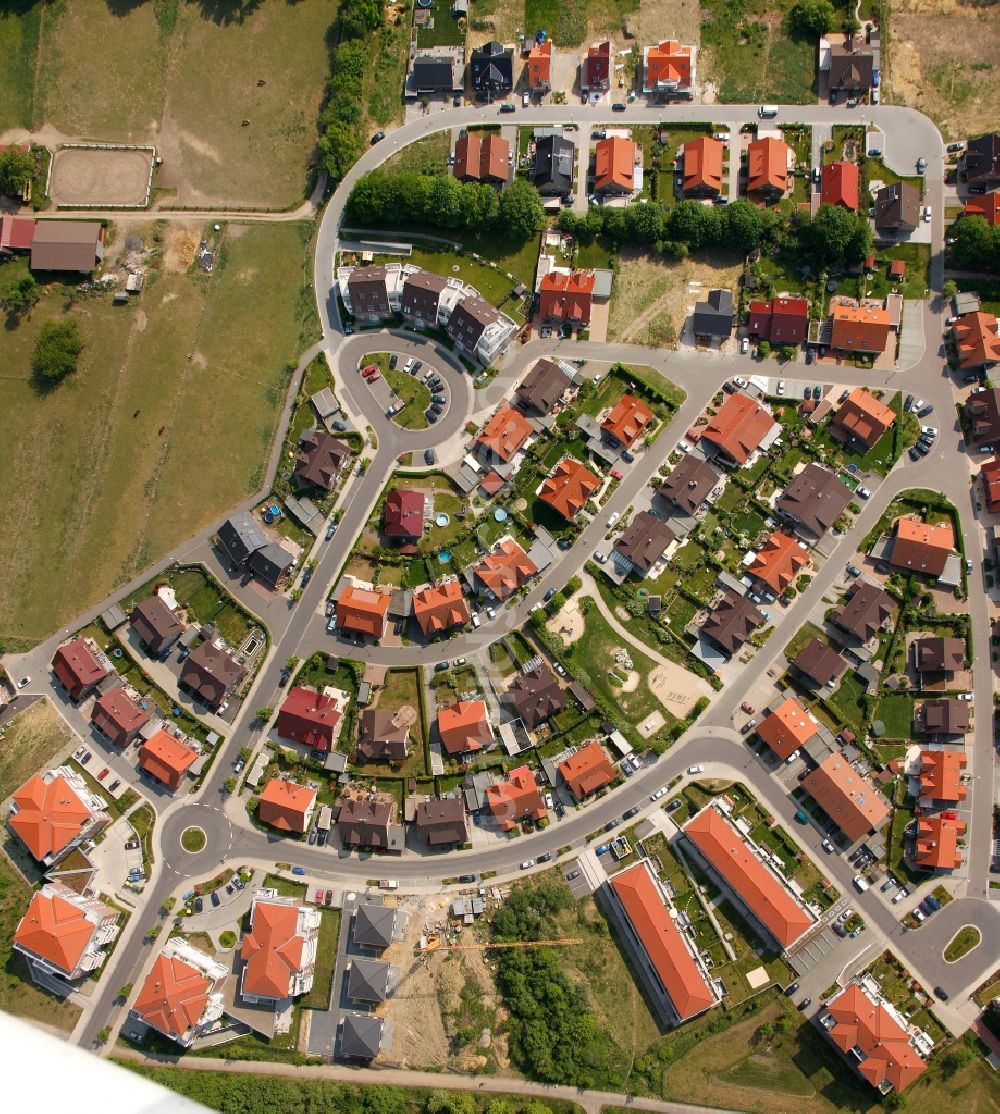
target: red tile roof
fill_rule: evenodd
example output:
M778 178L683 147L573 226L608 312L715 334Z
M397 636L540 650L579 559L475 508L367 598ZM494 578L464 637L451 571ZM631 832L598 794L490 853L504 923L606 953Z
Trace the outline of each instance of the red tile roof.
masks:
M450 580L442 584L413 593L413 610L414 616L424 635L429 637L454 627L464 625L470 618L468 608L464 599L460 582L456 580Z
M992 513L1000 512L1000 458L995 458L982 465L980 474L987 503L987 509Z
M757 733L783 762L796 750L804 745L817 733L818 723L812 715L804 710L794 698L788 696L780 706L761 719Z
M776 297L770 301L752 300L749 305L749 315L748 330L750 334L777 344L799 344L807 338L809 319L809 304L806 299L791 297Z
M543 43L534 43L527 57L527 83L529 88L533 90L543 90L549 87L550 82L552 47L552 40L547 40Z
M875 1004L857 983L852 983L826 1005L835 1023L828 1031L830 1039L846 1054L862 1076L876 1089L887 1081L897 1091L902 1091L925 1071L927 1065L909 1043L907 1034L883 1006ZM855 1049L861 1051L862 1059L852 1053Z
M976 368L1000 362L1000 337L997 332L997 319L993 314L979 312L962 315L954 327L954 338L961 368Z
M14 942L60 970L68 977L75 971L93 936L100 926L92 921L79 906L48 887L49 891L35 892L24 916L19 923L14 936ZM115 916L113 909L104 908L108 917Z
M36 225L34 219L11 216L3 216L0 220L0 249L9 250L30 250L33 241Z
M957 841L966 834L966 825L962 820L946 818L940 815L919 817L918 822L914 859L917 865L934 870L953 870L960 867L963 857Z
M775 530L757 552L757 557L748 569L749 574L756 577L771 588L777 594L781 594L793 581L800 570L808 564L809 560L808 552L793 535L786 534Z
M667 909L660 888L654 881L647 861L643 860L612 877L612 886L678 1016L684 1021L716 1004L716 999L687 946L673 918Z
M636 146L632 140L619 137L610 137L598 141L595 150L595 192L602 192L612 190L618 192L631 192L635 189L634 173Z
M110 690L95 701L91 711L91 723L116 745L123 746L149 721L150 715L128 696L123 687Z
M839 205L852 211L857 211L859 200L859 170L856 164L849 162L835 162L824 165L821 176L821 204Z
M308 817L316 799L316 791L306 786L290 781L272 778L265 787L259 798L257 818L263 823L267 823L280 830L301 833L305 831Z
M361 588L352 585L345 588L338 599L336 605L337 626L342 630L348 630L380 639L384 633L385 620L391 599L388 593Z
M342 715L334 699L312 688L295 686L289 691L278 712L276 727L280 737L300 742L312 748L328 751L332 749L335 736L338 732Z
M855 439L868 448L872 448L895 421L895 415L893 411L864 389L859 387L852 390L847 399L841 404L832 421L833 431L843 440Z
M581 462L571 457L564 457L541 486L538 494L540 500L546 503L569 521L573 520L589 499L600 486L600 482Z
M493 737L484 700L460 701L451 705L439 706L437 718L438 729L444 749L451 756L479 750L492 741Z
M57 855L89 827L92 817L91 810L64 776L59 774L47 779L36 773L12 795L18 811L7 822L37 860L42 861L48 857Z
M649 47L646 53L643 86L647 91L668 82L675 82L678 88L687 88L691 83L692 48L674 39L669 39Z
M958 803L967 798L967 788L961 781L962 772L967 764L967 754L960 750L922 750L920 754L919 795L922 800Z
M425 497L422 491L394 489L387 494L383 518L383 531L388 537L421 538L424 529Z
M783 948L787 948L815 923L810 915L764 864L752 852L734 826L725 819L716 808L708 805L684 826L684 831L716 872L742 902L767 929Z
M494 133L484 135L474 132L469 132L455 143L453 173L456 178L478 181L507 181L509 167L510 145L507 140Z
M624 394L611 409L601 426L602 431L606 432L620 444L629 449L639 439L654 420L654 414L645 402L629 394Z
M568 275L554 270L543 276L539 288L539 314L543 320L590 324L592 300L595 284L595 276L593 270L577 270Z
M581 88L596 88L602 85L606 87L610 84L611 68L611 44L608 40L590 46L582 63Z
M727 396L719 410L703 429L701 439L715 445L739 465L744 464L776 424L770 413L745 394L739 393Z
M707 136L686 142L683 147L683 189L685 193L700 190L706 190L717 193L721 192L723 175L724 147L721 142Z
M543 819L547 813L532 771L529 766L524 765L510 772L506 780L487 787L485 793L486 804L504 831L511 830L519 820L526 817L535 820Z
M495 545L493 551L486 555L475 568L477 578L500 599L505 599L513 592L538 572L537 566L530 560L524 550L513 538L507 537Z
M139 753L139 765L148 773L162 783L175 790L179 786L183 775L194 762L198 756L197 752L182 743L164 730L161 730L143 743Z
M596 739L583 747L559 764L558 769L577 800L581 800L611 783L615 775L613 766Z
M478 444L493 453L503 462L509 462L523 446L533 432L533 427L525 416L505 402L483 427L477 438Z
M57 649L52 662L53 671L61 682L75 699L98 683L107 675L108 671L101 663L83 638L77 637Z
M964 216L979 216L986 220L991 227L1000 224L1000 191L994 191L980 197L971 197L965 202L964 211Z
M860 307L837 303L832 310L831 346L837 350L877 354L884 352L891 328L890 316L886 309L866 306Z
M302 971L305 939L298 931L299 907L260 900L253 903L251 930L242 937L241 957L246 964L242 980L242 993L253 996L278 999L288 997L293 977Z
M784 193L788 186L788 160L789 148L785 141L770 137L752 141L748 147L748 192Z
M830 755L801 782L802 786L851 841L863 838L871 831L880 829L889 817L890 809L887 799L867 780L856 771L841 753L835 752Z
M897 520L895 526L895 536L890 559L893 566L940 577L950 554L955 550L954 529L950 523L930 525L917 518L903 517Z
M505 482L504 478L495 471L490 470L479 483L479 488L486 497L492 497L500 491Z
M182 1037L199 1024L207 1004L212 985L205 975L190 964L176 957L160 954L156 959L133 1006L134 1010L149 1024L165 1034Z

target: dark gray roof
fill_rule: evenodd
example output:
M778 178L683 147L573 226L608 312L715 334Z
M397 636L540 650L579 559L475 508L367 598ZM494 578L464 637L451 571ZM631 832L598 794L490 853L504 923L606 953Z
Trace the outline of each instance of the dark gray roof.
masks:
M658 489L661 497L673 503L679 510L688 515L693 515L698 509L719 481L719 475L709 464L700 458L692 455L686 455Z
M250 555L248 565L255 575L269 584L276 585L282 576L287 572L294 562L294 555L275 542L271 542Z
M574 191L573 168L575 147L573 143L563 137L550 135L536 141L533 175L535 186L543 196L564 196Z
M513 88L513 54L498 42L493 41L472 52L470 60L470 70L473 89L479 92L489 91L494 93L508 91Z
M968 183L987 183L994 179L1000 179L1000 133L990 133L969 140L961 163Z
M380 960L351 957L347 991L348 997L358 1001L378 1003L384 1001L388 995L390 971L390 965Z
M344 1015L341 1031L339 1055L344 1058L368 1060L374 1059L380 1051L384 1025L384 1021L380 1018L370 1015L348 1013Z
M394 908L382 905L363 904L358 906L354 919L353 940L358 946L382 949L389 946L393 938L395 927L396 912Z
M533 728L565 708L566 698L553 673L545 665L539 665L535 669L518 674L513 680L508 689L508 695L512 702L518 716L528 728Z
M707 336L728 337L732 332L734 317L732 292L727 289L715 289L708 292L706 300L696 303L693 320L693 331L696 336Z
M451 91L453 83L453 67L450 59L427 55L415 57L411 71L414 90L419 93L429 91Z
M261 528L249 513L241 513L226 520L218 529L217 536L232 560L237 564L242 564L252 552L265 546L267 540Z
M879 586L866 582L861 582L856 585L848 599L831 613L830 620L837 626L856 637L862 642L866 642L882 628L882 624L895 615L896 605L892 597Z
M882 188L875 196L874 213L874 222L877 229L914 231L919 223L920 193L916 187L906 182L897 182Z
M655 565L665 550L675 539L674 533L664 521L648 511L640 511L634 517L614 545L614 553L626 563L644 575Z
M966 655L966 643L962 638L931 636L917 640L913 645L915 665L918 672L955 672L964 668Z
M870 48L857 44L849 47L843 43L834 43L831 48L829 87L834 90L845 89L853 91L864 91L872 86L874 64L874 55Z
M933 734L955 735L967 733L969 725L969 703L950 699L927 700L918 711L918 724L923 731Z
M422 801L417 804L415 822L417 828L429 846L441 846L466 842L467 834L464 802L458 797Z
M807 533L817 539L823 536L833 525L846 508L852 497L852 493L834 473L816 463L810 463L791 481L777 502L776 509L791 518Z
M763 614L748 598L732 592L727 592L717 607L710 615L702 629L702 633L709 638L725 653L731 656L743 646L754 630L762 625L765 621Z

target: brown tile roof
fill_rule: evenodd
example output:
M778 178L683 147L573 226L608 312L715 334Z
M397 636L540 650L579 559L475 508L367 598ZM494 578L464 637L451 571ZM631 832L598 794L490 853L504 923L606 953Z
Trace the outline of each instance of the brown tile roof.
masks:
M839 205L851 211L857 211L859 202L859 170L855 163L840 161L827 164L822 168L820 203L824 204Z
M658 489L659 495L670 502L685 514L693 516L719 481L719 476L711 466L699 457L692 455L686 455L666 478Z
M390 601L389 593L366 589L351 585L343 589L336 603L337 626L342 630L349 630L361 634L381 638L384 633L385 621Z
M509 462L524 445L533 432L532 424L518 411L505 402L483 427L477 438L477 443L503 462Z
M918 227L920 210L920 191L914 186L905 182L898 182L883 187L874 197L874 222L876 231L913 231Z
M198 757L198 752L183 744L167 732L161 729L143 743L139 752L139 766L161 783L173 789L178 788L183 776Z
M128 696L124 689L119 687L108 691L96 700L91 711L90 719L94 726L117 746L125 746L149 720L151 716Z
M438 799L419 801L416 808L415 823L417 830L429 846L442 846L465 843L468 837L464 802L459 798Z
M212 985L202 972L180 958L160 954L156 959L132 1007L147 1023L165 1034L182 1038L199 1024L207 1006Z
M74 699L79 699L82 695L95 686L108 674L108 670L99 660L84 638L77 637L59 647L53 656L52 669L58 679L66 688Z
M442 584L424 589L413 593L413 614L424 635L430 637L441 633L454 627L463 625L470 620L468 608L463 597L461 585L458 580L451 580Z
M512 538L506 537L495 544L493 550L483 558L475 568L476 577L502 601L539 571L517 542Z
M159 595L154 594L138 603L133 609L130 616L130 624L140 639L153 654L158 654L180 637L184 630L174 611L170 609Z
M664 521L647 511L641 511L636 514L615 543L614 550L632 564L634 568L644 575L658 562L663 553L675 539L674 533Z
M916 671L933 673L944 672L952 673L960 671L965 668L966 644L964 639L951 637L931 636L918 639L913 644Z
M882 436L895 422L895 413L863 388L854 389L839 407L831 422L830 432L836 439L846 442L857 441L866 448L872 448Z
M395 812L395 805L392 799L384 796L369 796L364 797L348 796L341 801L337 817L337 827L341 842L344 846L383 849L390 847L390 830Z
M559 271L551 271L543 277L539 286L539 313L542 320L568 322L590 325L592 301L595 285L595 275L593 270L576 270L567 275Z
M570 385L570 380L557 364L547 359L539 359L522 381L516 391L516 401L526 410L533 410L540 414L547 415L560 400L563 394Z
M579 749L559 764L558 769L578 802L614 781L615 774L613 766L598 742L594 740Z
M786 296L779 296L768 301L754 300L749 303L748 312L748 330L750 334L777 344L799 344L807 338L809 322L809 304L806 299Z
M713 445L725 456L738 465L743 465L776 425L772 415L755 401L743 393L727 395L721 407L703 429L701 440Z
M348 292L353 314L357 316L386 317L390 315L391 311L388 295L387 277L388 271L384 265L370 265L354 269L348 277Z
M922 750L920 754L919 797L923 802L938 801L956 803L967 799L967 787L961 782L962 772L967 764L967 754L962 750Z
M611 65L612 45L610 41L606 40L590 46L581 63L581 87L593 89L609 87L611 74Z
M595 181L594 188L597 193L607 192L630 193L635 189L634 167L636 154L636 145L632 140L618 137L613 137L600 140L596 143L595 157Z
M964 410L972 430L972 443L976 448L1000 442L1000 388L993 387L969 397L965 404Z
M244 934L241 945L241 957L245 964L242 980L242 992L246 995L280 1000L289 996L293 977L302 972L306 938L298 931L299 906L257 900L252 904L251 930Z
M485 801L492 814L497 820L502 830L507 831L511 830L517 822L525 818L536 820L544 818L547 814L540 791L537 786L534 775L529 766L524 765L509 772L506 780L487 787L485 791Z
M832 307L831 347L841 351L877 354L884 352L891 329L891 320L888 310L869 306L860 307L839 303Z
M383 531L388 537L419 538L423 535L425 520L425 496L422 491L398 489L393 489L387 495L383 518Z
M709 137L702 137L683 144L683 189L685 193L721 193L723 172L724 148L721 142Z
M13 794L13 801L18 810L10 816L8 823L36 860L42 861L49 857L55 857L89 828L93 815L89 806L62 774L35 774Z
M479 750L494 740L488 717L486 705L482 699L468 701L460 700L451 705L438 706L437 723L442 745L449 755L457 755Z
M611 409L600 428L617 443L630 449L654 421L654 414L647 404L640 399L625 393Z
M793 663L796 668L815 683L820 688L834 685L847 669L847 662L829 646L814 637L806 644L795 658Z
M304 433L300 442L300 452L295 463L294 476L299 485L318 487L328 491L332 489L346 461L350 458L351 452L350 447L344 442L324 432L309 430Z
M227 652L210 641L205 641L195 648L182 664L180 678L181 682L196 693L200 699L210 707L217 708L246 675L247 669L235 661Z
M777 594L781 594L794 581L800 570L809 563L809 556L802 544L793 536L775 530L757 551L757 557L748 568L748 572L772 589Z
M872 50L856 42L834 42L831 47L829 87L834 90L846 89L853 92L867 91L872 85L874 68L874 56Z
M816 463L810 463L793 478L777 501L776 508L778 512L789 517L809 536L817 539L822 538L846 509L853 496L851 490L831 471Z
M361 714L359 738L357 747L359 754L364 761L372 763L386 761L403 762L407 756L410 748L409 726L395 711L375 709L366 709Z
M923 1073L927 1066L910 1044L907 1034L882 1005L876 1005L858 983L852 983L828 1002L827 1008L835 1023L827 1031L831 1040L845 1055L856 1069L873 1087L880 1088L886 1083L899 1093Z
M265 823L282 831L301 833L305 832L310 812L316 801L317 795L314 789L294 782L273 777L266 785L259 798L257 817L260 822Z
M795 898L751 851L736 828L723 817L717 809L709 805L704 808L684 826L683 831L729 888L778 942L782 948L788 948L814 924L813 919Z
M895 522L895 533L890 562L894 566L939 577L943 571L948 558L955 548L954 530L950 523L930 525L917 518L901 517Z
M930 734L951 735L964 735L969 729L969 702L950 699L932 699L924 702L918 710L917 720L921 730Z
M725 653L731 656L741 649L752 633L765 622L764 616L749 599L734 592L727 591L702 628L703 635L713 641Z
M99 246L104 236L102 225L97 222L58 220L39 220L36 225L31 247L30 270L89 272L95 268Z
M881 828L888 819L891 811L887 798L855 770L841 753L835 752L830 755L802 781L802 786L851 841L856 841Z
M539 499L549 505L568 521L572 521L590 498L600 488L600 481L579 461L572 457L564 457L556 466L542 484L538 494Z
M784 141L773 137L753 140L748 147L748 179L747 188L750 193L758 192L779 195L784 193L788 186L788 163L789 147Z
M784 761L795 751L810 741L817 733L819 725L815 717L810 713L804 710L794 698L788 697L779 706L763 717L757 728L757 733L768 745L778 758Z
M847 600L831 612L830 621L862 642L866 642L881 630L886 622L895 616L897 609L896 601L878 585L860 581L855 586Z
M507 692L517 714L529 729L533 729L541 723L562 710L566 703L565 695L553 673L545 665L539 665L533 670L517 674L512 681Z
M967 826L962 820L943 817L939 814L930 816L922 816L918 818L914 860L919 867L935 870L953 870L958 868L964 859L958 840L966 834Z

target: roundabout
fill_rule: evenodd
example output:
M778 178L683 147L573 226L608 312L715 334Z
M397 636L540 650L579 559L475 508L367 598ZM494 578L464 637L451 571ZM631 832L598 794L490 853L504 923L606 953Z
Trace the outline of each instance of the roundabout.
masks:
M199 827L193 826L184 830L181 835L181 845L184 850L192 854L200 852L205 848L207 841L204 831Z
M234 839L234 828L221 808L198 802L184 805L166 816L157 830L163 861L174 879L178 876L197 878L212 871L227 858Z

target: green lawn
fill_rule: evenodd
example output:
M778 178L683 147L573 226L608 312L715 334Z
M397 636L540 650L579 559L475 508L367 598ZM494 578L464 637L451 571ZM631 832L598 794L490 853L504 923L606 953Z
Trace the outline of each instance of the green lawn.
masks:
M404 405L402 410L393 417L394 423L404 429L424 429L429 424L425 413L431 403L431 392L422 380L398 369L389 369L386 362L386 367L383 373L390 387Z
M827 701L828 705L839 714L843 722L857 732L863 718L862 700L865 694L866 688L864 683L854 671L849 670L842 675L837 689Z
M957 932L944 950L944 959L948 962L955 962L962 958L981 943L982 938L979 930L975 926L966 925Z
M639 0L524 0L524 30L532 35L539 29L546 29L554 42L566 47L578 47L586 43L588 31L595 35L600 32L618 31L621 26L623 18L639 9ZM484 7L481 3L475 7L478 12Z
M785 648L785 657L792 661L809 641L816 638L825 643L827 641L821 629L810 622L805 622Z
M884 696L877 707L874 719L881 721L885 728L883 737L893 739L909 739L913 733L915 699L910 695L894 694Z
M452 13L450 4L445 0L441 1L429 9L434 24L433 28L419 27L417 37L418 48L422 48L446 45L464 45L465 41L464 21L460 22Z
M421 138L406 146L382 165L381 170L385 173L445 174L448 170L448 160L450 149L450 135L446 130Z
M330 1002L332 982L334 977L340 920L340 911L323 909L321 915L314 969L313 986L308 994L302 998L301 1005L311 1008L326 1009Z
M274 889L281 896L305 899L308 887L302 883L297 883L274 874L269 874L264 878L263 888Z
M17 127L32 128L34 121L34 75L41 17L41 4L6 4L0 14L0 132Z
M538 241L530 240L531 250L526 257L521 251L516 253L493 268L472 258L471 254L458 254L445 250L415 249L408 261L429 271L450 277L457 277L474 286L486 300L501 308L519 322L523 321L524 317L514 300L504 305L519 280L533 286L535 264L537 260ZM484 260L488 258L478 247L468 249L478 251ZM515 276L512 280L506 276L508 270Z

